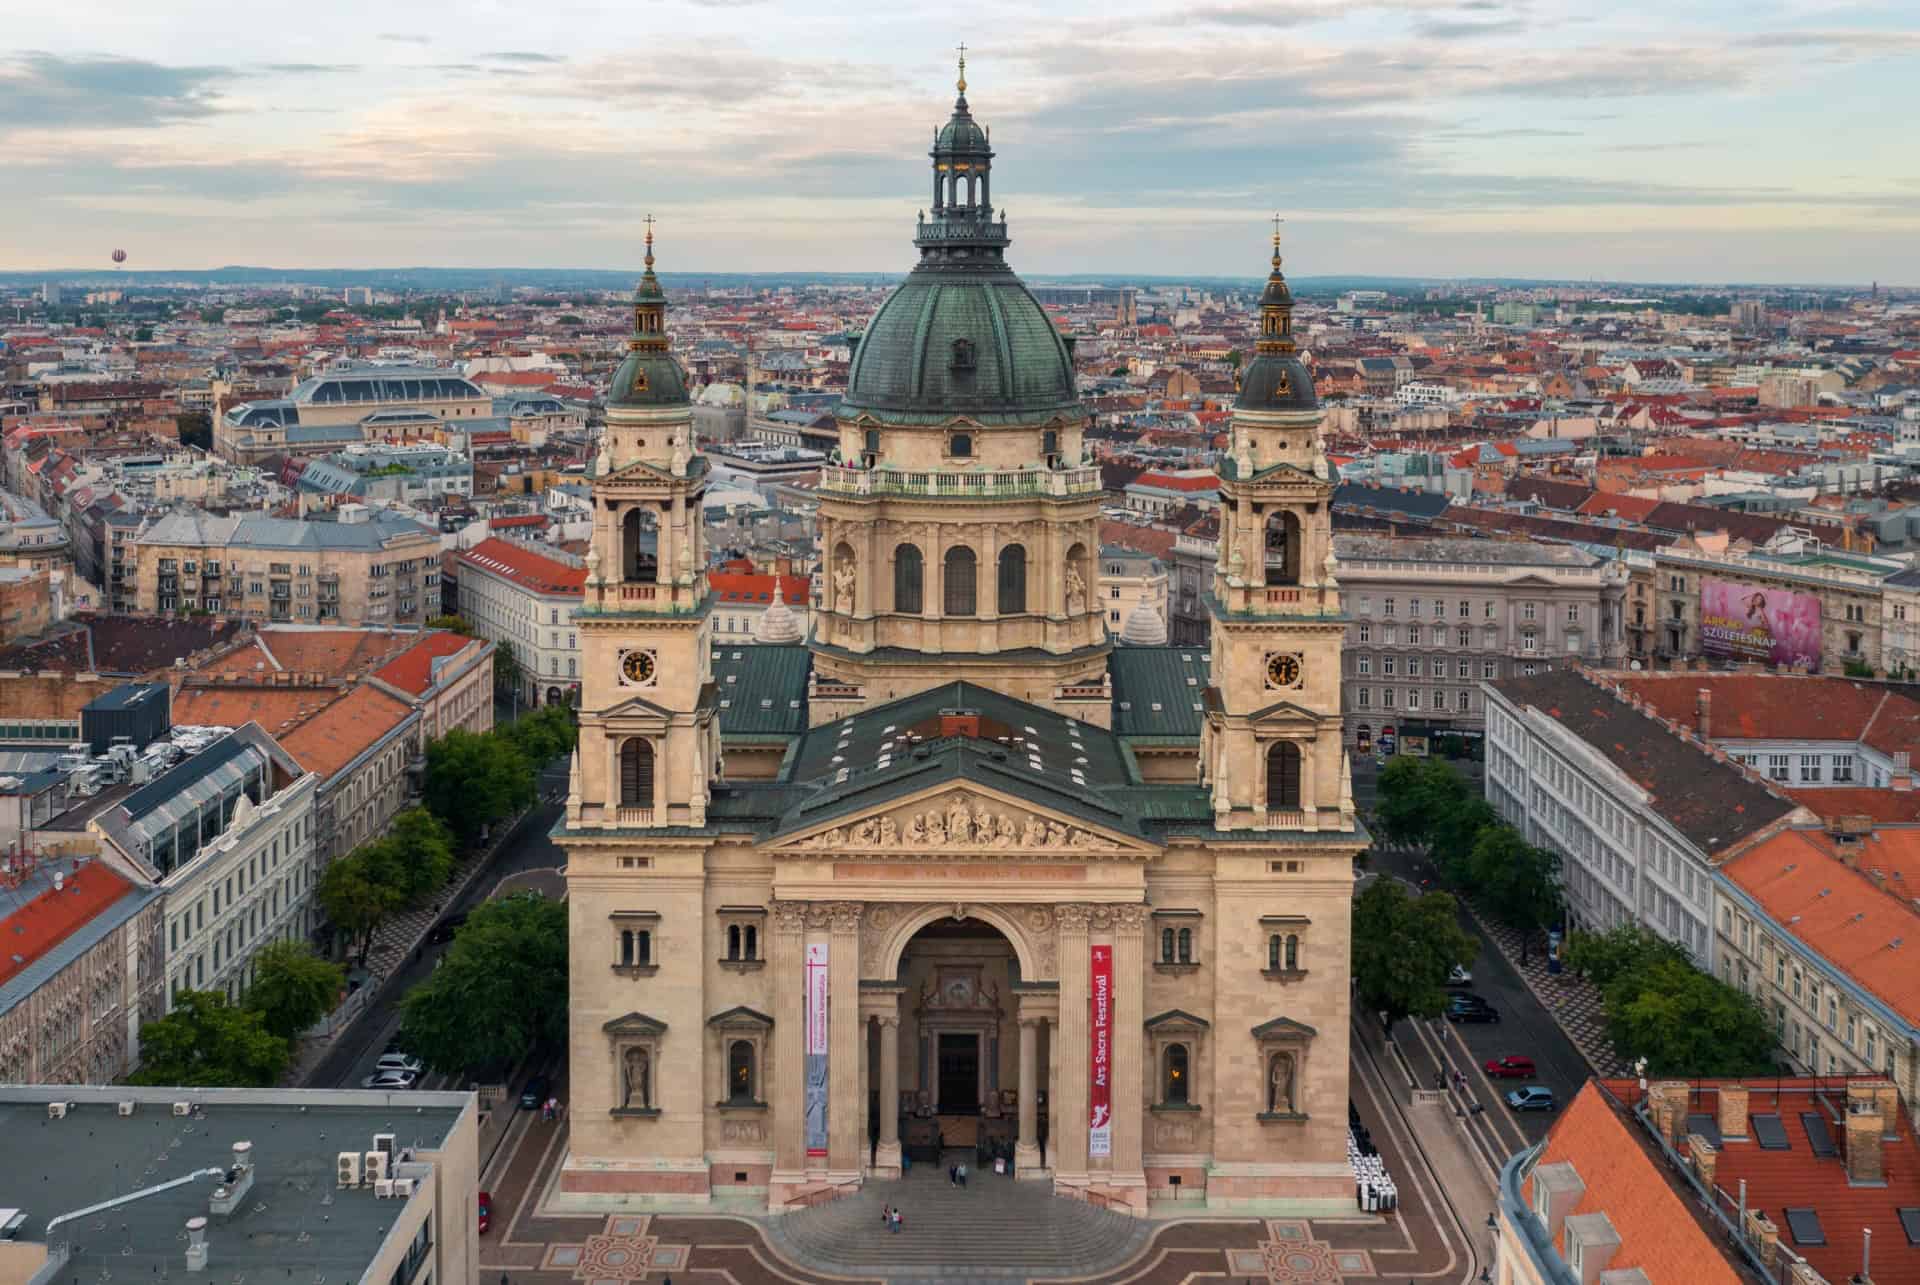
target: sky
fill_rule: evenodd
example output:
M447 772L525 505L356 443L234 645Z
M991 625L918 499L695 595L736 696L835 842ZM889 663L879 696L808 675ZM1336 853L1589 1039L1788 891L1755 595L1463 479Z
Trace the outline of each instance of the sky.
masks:
M115 247L139 268L487 266L638 269L642 214L656 215L661 268L679 271L905 271L913 219L931 191L926 148L953 106L955 45L968 45L968 100L997 148L993 193L1010 220L1012 262L1025 274L1262 275L1275 211L1286 217L1287 269L1294 275L1516 276L1634 281L1920 283L1920 6L1803 0L1086 0L979 0L963 5L905 0L626 0L616 5L435 0L0 1L0 270L106 267Z

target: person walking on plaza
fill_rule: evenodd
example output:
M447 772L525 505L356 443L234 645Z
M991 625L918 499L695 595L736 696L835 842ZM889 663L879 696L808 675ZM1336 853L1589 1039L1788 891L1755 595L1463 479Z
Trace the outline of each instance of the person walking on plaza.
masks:
M967 1165L962 1161L957 1167L957 1177L959 1186L965 1188L967 1184Z

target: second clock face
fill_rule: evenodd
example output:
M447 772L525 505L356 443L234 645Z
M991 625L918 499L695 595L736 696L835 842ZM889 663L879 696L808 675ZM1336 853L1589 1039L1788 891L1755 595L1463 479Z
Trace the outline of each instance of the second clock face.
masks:
M629 685L640 686L651 686L657 677L657 656L652 650L632 650L623 653L620 663L622 680Z
M1267 685L1271 688L1289 688L1299 685L1303 672L1301 658L1294 653L1272 653L1267 656L1266 667Z

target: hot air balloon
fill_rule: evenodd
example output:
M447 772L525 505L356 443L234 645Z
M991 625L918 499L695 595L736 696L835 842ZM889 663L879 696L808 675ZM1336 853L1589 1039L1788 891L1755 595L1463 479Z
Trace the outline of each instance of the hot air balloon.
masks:
M115 249L112 253L112 260L117 264L124 264L127 258L127 252L123 249Z

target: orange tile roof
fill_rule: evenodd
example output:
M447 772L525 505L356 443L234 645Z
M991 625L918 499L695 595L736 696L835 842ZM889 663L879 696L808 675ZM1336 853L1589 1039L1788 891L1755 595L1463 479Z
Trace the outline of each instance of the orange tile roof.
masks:
M485 646L481 641L447 630L437 630L426 634L417 642L377 671L376 676L389 685L422 696L432 684L434 661L456 655L469 646Z
M371 686L359 686L302 724L298 729L278 741L303 767L327 780L412 714L409 706Z
M176 725L193 726L240 727L252 721L277 738L289 732L339 698L340 690L333 686L275 687L248 682L240 685L184 685L172 698L172 718Z
M507 540L490 537L460 554L460 561L465 567L495 575L539 593L584 596L586 570L554 560Z
M319 672L331 678L357 676L412 644L416 634L351 628L307 628L285 629L268 627L260 632L260 640L280 668L293 672Z
M1743 1285L1743 1278L1693 1212L1691 1201L1669 1181L1663 1166L1654 1160L1638 1126L1625 1117L1591 1081L1583 1086L1551 1129L1538 1164L1570 1162L1585 1187L1571 1214L1605 1213L1622 1241L1608 1265L1610 1271L1640 1268L1655 1285ZM1554 1247L1564 1261L1566 1251L1564 1229ZM1533 1204L1531 1175L1527 1180L1529 1207Z
M1883 826L1844 847L1821 830L1788 830L1772 836L1724 864L1722 874L1754 899L1778 926L1912 1022L1920 1022L1920 912L1911 898L1920 894L1920 828Z
M1884 719L1883 705L1895 704L1920 716L1920 705L1887 689L1839 677L1817 675L1680 673L1617 675L1621 688L1646 702L1658 716L1693 726L1698 691L1711 691L1711 739L1866 740L1879 722L1893 728L1898 720Z
M64 878L62 890L55 892L49 882L44 891L0 919L0 984L10 980L133 889L133 885L116 871L98 862L90 862Z
M785 602L796 607L809 602L811 581L808 577L726 572L709 572L708 577L709 588L718 601L740 603L770 602L776 582L780 585Z
M1785 790L1793 800L1824 819L1864 817L1880 823L1897 822L1920 823L1920 791L1864 787L1813 787Z

